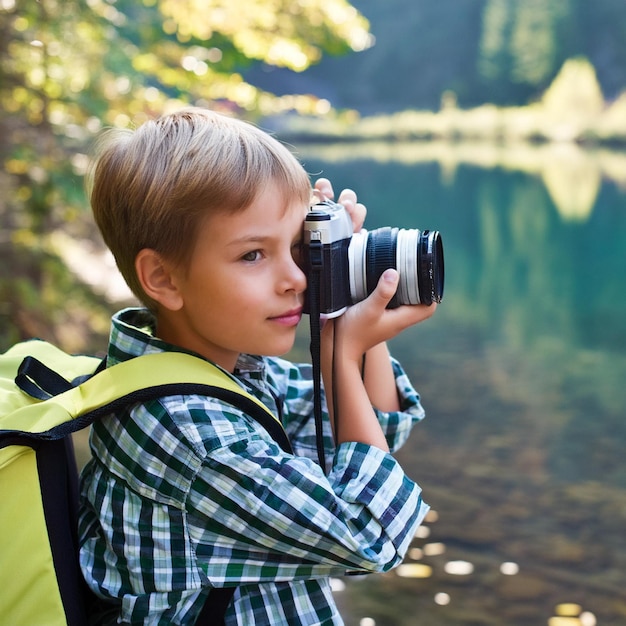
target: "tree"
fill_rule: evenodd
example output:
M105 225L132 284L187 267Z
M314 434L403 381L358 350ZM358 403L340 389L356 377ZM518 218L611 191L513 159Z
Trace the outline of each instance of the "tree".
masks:
M301 71L319 60L324 52L339 54L369 46L368 22L345 0L86 0L0 0L0 185L0 231L2 235L0 262L0 343L8 344L23 336L42 335L58 340L49 330L60 308L66 320L74 297L67 294L69 284L48 235L60 221L65 225L85 207L82 180L87 161L85 154L90 140L103 126L133 126L158 113L186 104L208 105L251 118L265 113L291 109L307 111L324 109L328 104L308 95L278 97L250 85L242 78L241 70L256 61ZM83 310L102 303L86 304L84 291L80 296Z
M255 60L300 71L319 61L324 52L339 54L369 46L368 23L346 0L311 0L303 3L280 0L92 0L85 3L78 0L4 0L0 5L1 28L0 105L4 113L0 122L0 152L13 192L3 210L5 224L29 214L36 232L45 232L53 207L75 208L82 204L78 177L84 170L83 148L100 126L137 124L153 114L184 103L196 103L222 107L250 117L279 110L294 109L309 112L328 105L312 96L275 96L247 84L239 72Z
M564 39L560 34L568 30L573 14L572 0L528 0L524 2L513 0L487 0L483 14L483 26L480 41L479 71L486 85L507 90L510 94L518 86L517 91L520 95L529 88L537 93L547 86L564 60Z

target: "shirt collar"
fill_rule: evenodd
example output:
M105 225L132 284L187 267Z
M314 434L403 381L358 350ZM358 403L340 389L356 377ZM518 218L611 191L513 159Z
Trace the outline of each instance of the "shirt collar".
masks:
M156 330L156 320L154 316L148 309L134 307L121 310L113 316L109 343L109 347L107 360L110 365L145 354L168 351L184 352L188 351L159 339L155 334ZM240 377L259 380L265 377L265 362L262 357L248 354L240 354L235 369L235 374Z

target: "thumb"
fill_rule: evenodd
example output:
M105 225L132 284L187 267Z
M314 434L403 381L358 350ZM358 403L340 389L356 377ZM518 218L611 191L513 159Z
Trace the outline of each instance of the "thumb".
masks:
M395 269L389 268L383 272L373 293L377 295L377 297L384 301L385 307L393 297L397 290L399 279L399 274Z

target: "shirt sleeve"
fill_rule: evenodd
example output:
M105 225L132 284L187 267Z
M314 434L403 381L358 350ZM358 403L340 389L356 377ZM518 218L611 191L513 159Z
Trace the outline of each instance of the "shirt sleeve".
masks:
M307 458L286 454L270 439L251 425L250 434L244 437L240 430L230 444L209 450L190 486L186 506L190 535L200 570L214 586L248 582L284 581L344 574L348 571L377 572L386 571L401 562L417 527L428 510L418 485L407 477L395 459L378 448L359 443L344 443L337 448L329 475L325 476L318 464ZM246 416L232 414L239 422Z
M120 418L108 415L93 426L91 440L94 458L82 476L81 563L91 587L100 594L121 598L123 616L144 616L158 612L167 618L190 611L202 587L303 581L351 572L383 572L400 563L418 526L428 510L418 485L407 477L391 454L361 443L343 443L336 449L328 477L314 460L284 452L261 425L240 410L209 396L171 396L139 405Z
M315 425L313 417L313 393L312 368L310 364L294 364L281 359L272 359L269 364L271 372L270 382L275 386L276 394L283 398L283 423L296 453L313 459L317 458ZM413 427L426 416L418 394L398 360L391 357L392 364L401 411L385 412L374 408L391 452L396 452L408 439ZM334 442L330 425L325 395L322 388L323 433L325 448L327 452L326 464L330 466L334 452Z

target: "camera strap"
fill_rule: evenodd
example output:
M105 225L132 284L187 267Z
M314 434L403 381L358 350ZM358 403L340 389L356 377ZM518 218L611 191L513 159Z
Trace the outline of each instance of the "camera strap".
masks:
M316 444L319 463L325 474L326 469L321 398L321 361L320 352L321 346L320 299L320 287L323 264L322 244L320 240L312 239L309 244L310 264L310 271L308 279L310 330L310 351L312 363L314 400L314 415L316 434Z

